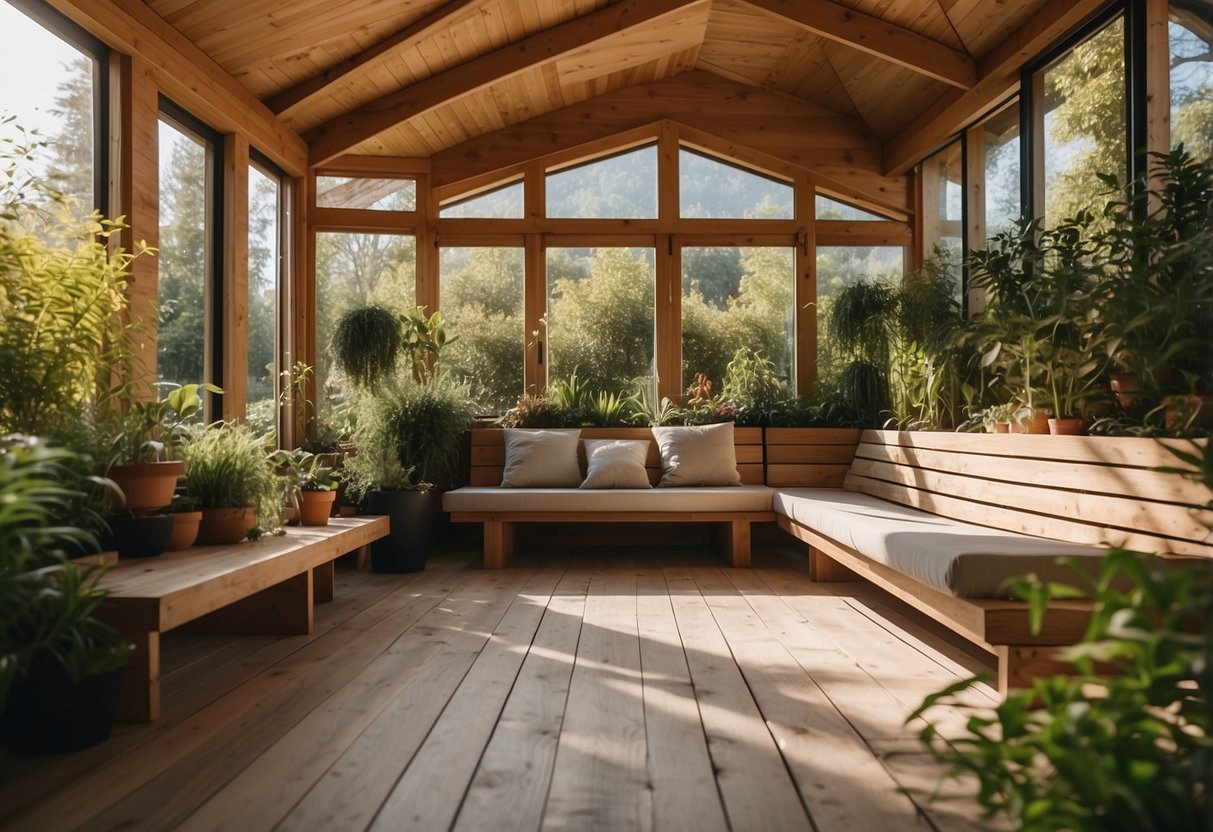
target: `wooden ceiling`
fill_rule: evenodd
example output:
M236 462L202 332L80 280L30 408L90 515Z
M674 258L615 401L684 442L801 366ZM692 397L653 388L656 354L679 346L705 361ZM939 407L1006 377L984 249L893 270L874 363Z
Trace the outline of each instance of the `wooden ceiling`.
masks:
M1045 0L552 0L145 0L147 6L202 50L309 142L313 164L346 153L428 158L488 134L627 88L651 85L691 72L705 73L846 117L863 134L887 142L936 104L975 85L983 59L1047 4Z

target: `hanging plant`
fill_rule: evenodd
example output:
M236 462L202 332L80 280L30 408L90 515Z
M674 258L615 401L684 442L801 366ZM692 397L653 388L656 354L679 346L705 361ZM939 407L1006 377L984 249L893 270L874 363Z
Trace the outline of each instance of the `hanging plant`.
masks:
M331 353L339 369L358 387L368 387L393 373L400 355L403 342L400 316L380 306L366 306L347 311L338 321L331 342Z

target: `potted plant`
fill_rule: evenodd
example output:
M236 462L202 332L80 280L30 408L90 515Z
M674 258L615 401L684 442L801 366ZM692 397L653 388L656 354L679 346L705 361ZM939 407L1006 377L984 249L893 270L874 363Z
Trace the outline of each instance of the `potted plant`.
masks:
M20 754L60 753L85 747L108 738L119 686L131 647L113 630L94 617L106 594L97 585L99 570L82 571L66 560L73 552L98 550L92 531L101 525L89 479L72 473L83 467L79 454L26 437L6 437L0 444L0 503L6 507L0 514L0 742Z
M323 526L327 524L342 481L342 473L328 463L332 456L328 454L321 455L299 448L292 451L277 451L270 456L290 485L290 501L297 510L300 523L306 526Z
M366 388L394 371L399 360L403 339L400 317L383 307L375 305L351 309L338 320L330 344L330 349L337 368L347 376L356 388Z
M196 542L202 518L202 512L198 510L194 500L180 488L172 500L169 511L173 519L172 533L168 547L168 551L178 551L190 548Z
M197 543L202 544L229 544L238 542L248 535L260 521L271 521L279 503L276 479L262 439L254 435L248 426L217 423L192 429L180 449L186 469L185 492L203 514Z
M453 481L464 433L474 422L473 406L465 388L440 377L422 385L408 379L382 384L375 397L365 404L355 435L359 453L346 459L345 468L350 490L361 497L365 511L392 515L392 535L372 546L372 564L377 571L413 571L424 568L431 532L438 510L435 487L449 487Z

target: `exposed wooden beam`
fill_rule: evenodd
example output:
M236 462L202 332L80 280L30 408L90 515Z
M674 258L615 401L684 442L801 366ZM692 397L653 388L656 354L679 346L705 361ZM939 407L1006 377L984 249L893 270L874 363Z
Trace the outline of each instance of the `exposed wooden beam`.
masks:
M438 8L363 51L296 85L270 98L266 103L272 111L282 116L289 117L305 109L313 102L339 86L347 86L391 57L414 47L420 42L446 27L466 18L484 4L484 0L450 0Z
M986 110L1018 88L1021 68L1063 36L1079 26L1109 4L1107 0L1050 0L1016 31L979 61L978 80L971 90L949 92L886 144L884 151L884 170L887 175L900 175L943 144Z
M743 0L746 4L773 14L807 31L964 90L973 87L977 80L977 65L969 55L900 26L829 0Z
M253 145L291 175L303 175L307 167L307 149L301 138L203 51L139 0L47 0L50 5L121 53L138 56L151 67L161 91L219 131L245 135Z
M619 32L646 24L689 6L705 4L711 0L622 0L601 10L573 20L492 52L361 106L306 133L312 164L320 164L397 124L427 112L449 101L514 76L531 68L551 62Z
M573 154L601 152L614 140L640 140L658 133L654 126L666 118L678 123L681 138L792 179L806 169L857 203L896 215L906 215L913 211L906 177L885 177L880 171L880 145L861 123L823 107L767 90L730 81L705 71L694 71L665 80L620 89L469 140L431 157L432 183L442 201L519 173L526 162L537 158L571 160Z

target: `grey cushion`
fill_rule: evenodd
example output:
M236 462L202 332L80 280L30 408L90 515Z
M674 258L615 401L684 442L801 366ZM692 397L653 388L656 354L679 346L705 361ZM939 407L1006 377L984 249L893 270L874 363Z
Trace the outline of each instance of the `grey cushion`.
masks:
M502 487L520 488L541 487L577 487L582 480L577 453L580 430L535 430L505 429L504 434L505 458Z
M733 424L729 422L713 425L656 427L652 429L660 451L663 473L659 487L682 486L739 486L741 481L737 468Z
M587 474L580 487L584 489L652 488L645 465L650 444L649 440L603 439L587 439L583 441L587 463Z
M705 488L701 487L646 489L518 489L487 487L466 487L447 492L443 498L443 509L454 512L650 512L732 512L771 511L773 490L767 486L756 485L721 488Z
M1057 562L1059 557L1075 556L1096 562L1104 556L1101 548L1067 543L960 522L865 494L838 489L812 488L777 490L774 499L775 511L878 562L958 597L975 598L1012 597L1000 587L1006 579L1034 573L1044 580L1072 583L1079 579L1071 569Z

